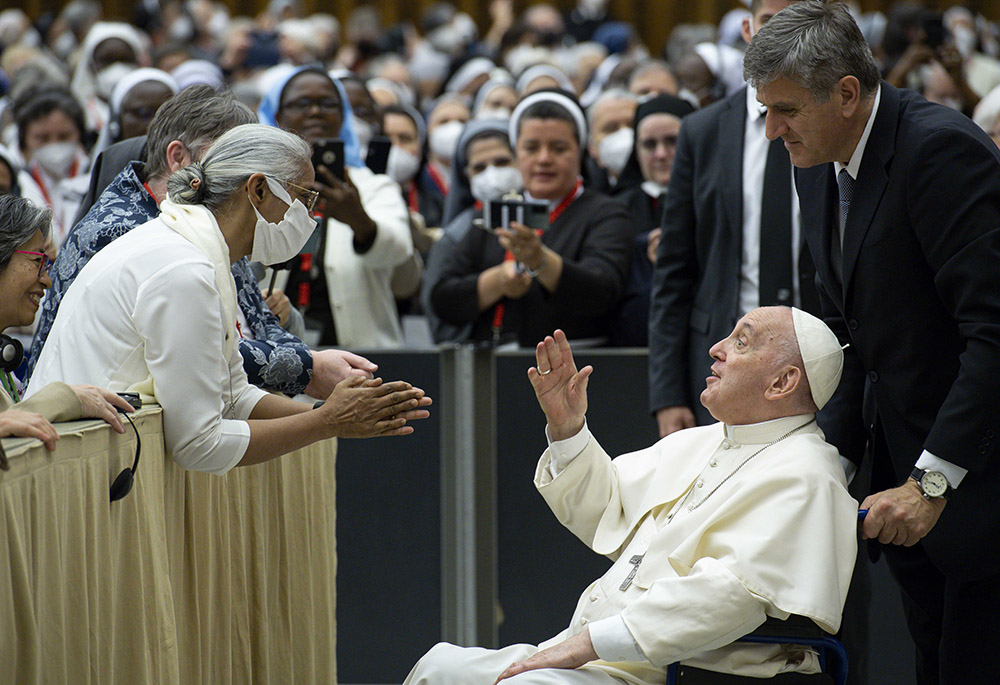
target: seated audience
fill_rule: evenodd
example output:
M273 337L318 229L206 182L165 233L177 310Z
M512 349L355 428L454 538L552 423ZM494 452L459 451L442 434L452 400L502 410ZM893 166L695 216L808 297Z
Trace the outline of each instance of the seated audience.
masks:
M560 330L536 346L537 366L527 372L546 419L549 445L539 460L533 482L560 522L592 549L614 561L610 569L583 592L567 630L538 645L516 644L497 651L439 643L415 665L406 685L487 685L529 671L512 682L609 685L664 683L667 665L678 661L692 668L766 679L785 672L818 672L818 655L798 645L732 644L771 617L784 620L793 614L808 617L828 633L838 630L856 555L856 502L848 493L838 450L826 442L815 417L838 385L844 358L836 337L821 320L799 310L775 307L752 310L738 322L731 335L710 348L715 362L700 399L719 423L675 432L646 449L611 460L588 430L585 417L590 366L577 370L568 341Z
M48 272L50 262L43 249L50 230L51 210L36 207L26 199L4 194L0 199L0 387L0 413L15 407L20 414L36 414L40 416L19 416L16 422L29 428L29 433L7 433L41 438L49 449L54 449L54 432L48 423L100 417L120 433L125 431L117 410L132 411L131 406L113 392L89 385L70 385L60 382L52 382L40 387L31 399L22 399L23 387L13 373L23 362L23 349L17 340L2 334L8 327L29 325L33 320L44 293L51 283Z
M318 330L320 346L386 348L402 346L403 335L391 286L394 269L412 258L413 250L408 213L397 184L385 175L372 173L361 161L351 108L341 85L319 67L301 67L274 85L264 98L259 111L261 121L298 133L314 145L321 139L339 138L344 142L343 179L337 177L338 170L321 165L316 171L315 189L319 192L319 210L326 220L318 252L310 257L297 256L283 288L297 298L294 304L303 307L307 328Z
M182 467L221 474L236 466L266 461L324 438L406 434L413 431L407 421L427 416L428 397L407 383L352 377L338 384L320 408L265 392L248 384L238 346L237 296L231 264L247 256L263 263L280 263L297 253L316 227L309 212L317 199L309 145L296 135L268 126L246 123L227 132L196 162L171 175L158 217L113 242L88 262L66 294L27 391L30 396L51 381L95 382L115 390L135 392L163 406L165 448Z
M216 138L234 126L255 121L256 115L230 95L216 92L207 85L196 85L184 90L161 107L154 117L142 161L129 162L67 238L67 250L58 255L52 269L53 286L44 300L36 334L32 343L32 364L37 360L59 308L62 298L80 271L92 257L114 240L159 215L159 202L166 196L168 175L194 161L198 161ZM325 398L337 383L348 375L370 376L377 367L366 359L342 350L312 351L298 338L285 332L265 303L247 260L237 260L232 269L237 289L241 327L239 346L248 378L254 385L291 394L305 393L317 399ZM102 157L121 146L128 147L132 142L125 141L108 149Z
M648 345L648 322L653 274L661 231L660 226L664 196L669 182L682 118L695 110L688 102L670 95L661 95L639 105L634 119L635 144L619 183L622 191L614 196L631 211L635 231L633 260L629 283L613 336L613 344L620 346L635 346L644 347Z
M14 154L4 146L0 144L0 195L6 195L11 194L21 196L20 187L18 181L18 176L20 169L20 165Z
M678 84L668 64L662 60L650 59L639 64L631 73L628 80L627 91L639 98L646 98L665 94L676 95L678 90Z
M473 324L470 339L497 342L515 341L528 346L558 325L572 338L600 344L608 341L611 323L624 291L630 266L632 233L626 209L604 195L585 189L580 177L582 152L588 136L583 111L568 95L557 91L541 91L523 99L514 112L508 127L527 196L548 204L548 228L538 231L512 221L510 228L495 227L497 233L469 230L429 296L434 312L442 321L457 325Z
M109 101L112 89L120 79L146 61L145 38L138 30L126 23L98 21L91 26L76 57L77 61L70 85L71 92L84 108L88 128L99 132L107 122Z

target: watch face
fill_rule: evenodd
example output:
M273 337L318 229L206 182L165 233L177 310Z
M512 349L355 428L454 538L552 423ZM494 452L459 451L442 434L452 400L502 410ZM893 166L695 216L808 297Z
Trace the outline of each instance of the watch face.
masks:
M948 483L946 478L942 473L935 471L927 471L921 480L921 486L924 493L930 497L940 497L944 495L948 487Z

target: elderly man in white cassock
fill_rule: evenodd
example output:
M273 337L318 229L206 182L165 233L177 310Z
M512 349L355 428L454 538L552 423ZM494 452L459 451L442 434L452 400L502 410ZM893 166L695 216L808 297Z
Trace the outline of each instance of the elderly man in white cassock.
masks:
M568 629L539 646L519 644L496 650L437 644L417 663L405 683L487 685L507 679L513 685L595 685L663 683L667 665L677 661L704 669L762 678L789 671L818 672L818 656L802 647L733 643L771 617L806 616L830 633L838 629L856 554L857 503L849 496L838 451L826 442L814 418L839 383L843 356L835 335L818 318L788 307L755 308L740 320L731 335L710 348L714 363L700 400L719 422L673 433L647 449L611 460L588 430L585 417L590 366L577 370L566 337L559 331L536 346L537 365L527 372L546 418L549 446L540 459L533 482L559 520L595 551L614 560L614 565L582 594Z

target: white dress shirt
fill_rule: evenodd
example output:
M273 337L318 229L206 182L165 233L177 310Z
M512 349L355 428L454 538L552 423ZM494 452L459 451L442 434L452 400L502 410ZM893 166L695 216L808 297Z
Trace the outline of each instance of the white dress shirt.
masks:
M266 393L248 383L237 344L228 359L224 355L226 331L214 266L204 252L156 218L126 234L99 252L82 270L66 294L30 382L28 396L56 380L72 384L88 383L120 392L147 386L151 378L155 401L163 407L164 435L167 450L183 468L222 474L240 462L249 444L250 430L246 420L257 403Z
M747 113L744 135L742 192L743 230L739 299L740 317L759 306L759 273L760 229L765 166L770 141L766 138L764 108L757 100L755 88L747 86ZM799 306L801 301L798 274L800 244L800 210L790 168L789 181L792 186L791 200L792 224L793 296L795 305Z
M848 173L856 182L865 150L874 123L880 102L881 90L880 85L876 93L874 103L862 135L846 167L838 161L834 162L834 173L839 176L841 170L846 169ZM924 450L919 457L915 465L917 468L941 472L947 479L951 487L956 489L969 471L952 463ZM843 217L838 211L841 245L843 245L844 231Z

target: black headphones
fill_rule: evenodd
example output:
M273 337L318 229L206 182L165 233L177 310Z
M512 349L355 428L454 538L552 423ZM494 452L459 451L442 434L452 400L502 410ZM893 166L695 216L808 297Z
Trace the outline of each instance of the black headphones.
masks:
M123 412L118 412L128 420L134 430L136 439L136 449L133 464L131 468L127 468L120 472L110 487L110 501L113 502L121 499L128 495L133 486L136 471L139 461L141 449L141 441L138 431L129 415Z
M24 352L23 347L20 341L7 335L0 334L0 371L12 373L20 366L24 358Z

